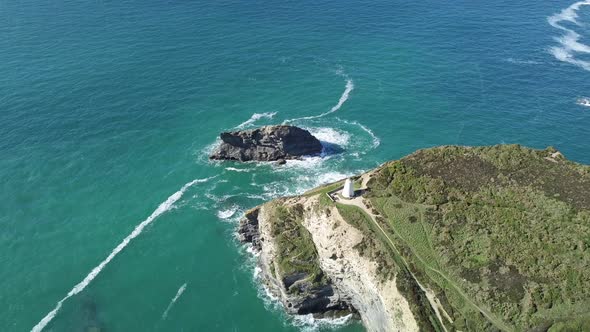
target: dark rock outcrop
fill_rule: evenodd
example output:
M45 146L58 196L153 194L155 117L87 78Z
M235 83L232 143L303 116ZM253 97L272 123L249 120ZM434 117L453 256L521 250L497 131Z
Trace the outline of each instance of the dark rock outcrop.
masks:
M287 292L285 297L281 299L287 311L292 314L301 315L311 314L317 318L334 318L357 313L351 303L351 298L336 291L332 283L327 281L317 285L313 285L308 280L310 276L306 274L288 275L283 280L283 286L286 287L286 279L300 278L287 289L290 289L294 286L297 288L297 292Z
M259 208L255 208L247 212L246 213L243 219L241 219L238 228L238 239L243 243L251 243L255 250L259 251L261 250L259 226L258 220Z
M294 159L307 155L316 155L322 153L322 145L319 140L306 130L294 126L282 125L277 125L273 126L267 126L256 129L221 133L220 136L222 143L213 152L208 158L218 160L257 161L272 161Z

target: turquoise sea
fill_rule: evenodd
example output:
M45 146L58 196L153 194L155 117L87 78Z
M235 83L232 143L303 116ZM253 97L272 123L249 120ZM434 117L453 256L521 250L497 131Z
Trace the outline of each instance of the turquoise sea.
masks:
M445 144L473 145L518 143L542 149L552 144L572 160L590 164L590 108L578 104L590 95L590 1L396 1L224 0L136 1L80 0L30 1L0 0L0 306L0 331L280 331L335 328L327 323L288 319L259 286L251 258L234 238L235 224L245 210L273 198L292 194L369 169L422 148ZM208 162L207 155L220 131L287 122L307 128L329 146L338 145L344 152L292 162L285 166ZM360 324L347 324L340 331L362 331Z

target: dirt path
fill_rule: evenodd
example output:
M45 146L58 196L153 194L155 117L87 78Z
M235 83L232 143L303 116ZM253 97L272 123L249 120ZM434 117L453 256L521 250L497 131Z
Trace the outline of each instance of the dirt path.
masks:
M332 196L335 202L346 205L356 206L365 212L370 218L373 223L380 231L405 264L409 272L419 286L427 295L433 309L437 315L441 324L446 331L439 309L444 311L444 308L440 307L438 303L435 302L433 296L428 296L428 294L432 294L432 292L423 286L409 269L407 262L388 235L379 224L376 219L377 216L367 207L362 196L358 196L352 199L343 199L337 194ZM503 322L494 317L487 309L482 308L475 303L456 285L444 274L440 271L431 267L422 260L418 255L414 254L419 261L428 269L436 273L446 280L465 300L468 303L482 313L487 318L498 328L505 331L512 331L512 329ZM366 183L368 180L369 174L366 175L367 179L363 178L362 185L363 189L366 188ZM449 317L445 310L445 316Z

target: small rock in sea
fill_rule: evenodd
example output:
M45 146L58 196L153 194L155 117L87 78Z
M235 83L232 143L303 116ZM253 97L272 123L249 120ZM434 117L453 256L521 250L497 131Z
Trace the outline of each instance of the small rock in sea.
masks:
M275 161L295 159L308 155L319 155L322 151L323 147L319 140L308 131L304 129L293 126L283 125L277 125L273 126L267 126L255 129L221 133L220 136L222 142L213 152L209 157L210 159L221 160L252 161Z

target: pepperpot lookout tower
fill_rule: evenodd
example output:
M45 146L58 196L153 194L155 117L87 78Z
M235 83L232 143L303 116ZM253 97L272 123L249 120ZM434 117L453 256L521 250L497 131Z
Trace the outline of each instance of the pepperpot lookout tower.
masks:
M352 179L346 179L343 189L342 194L343 197L348 198L352 198L355 196L354 191L354 186L352 181L350 180Z

